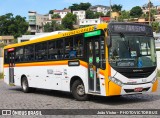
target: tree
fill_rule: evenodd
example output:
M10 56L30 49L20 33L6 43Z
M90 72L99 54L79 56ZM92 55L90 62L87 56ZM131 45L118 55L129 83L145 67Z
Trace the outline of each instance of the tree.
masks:
M154 7L153 3L150 1L147 5L148 9L150 5L151 8Z
M119 5L115 4L111 6L113 12L117 12L121 11L122 7L122 5Z
M132 17L137 17L135 18L139 17L138 18L143 14L141 7L137 6L135 7L134 7L131 9L130 14Z
M159 22L152 22L151 25L154 32L159 32L160 30Z
M130 14L129 11L126 11L124 10L120 12L121 15L119 17L119 21L123 21L125 19L129 19L130 18Z
M109 16L110 18L110 12L109 10L106 14L106 16Z
M95 17L94 12L90 10L86 10L86 19L94 19Z
M77 17L75 14L69 13L62 19L62 24L64 27L65 28L69 29L73 29L73 25L76 23Z
M62 17L58 14L53 14L52 17L52 19L60 18Z
M105 15L101 12L95 12L94 17L95 18L99 18L100 17Z
M0 16L0 27L1 25L0 30L0 35L12 35L16 38L26 33L28 29L28 24L25 20L25 17L22 17L18 15L14 17L13 18L13 14L11 13L10 13Z
M56 21L52 21L51 23L48 23L44 25L44 32L51 32L59 30L63 30L64 29L62 25L56 23Z
M51 10L50 9L49 14L53 14L53 10Z
M69 9L73 10L71 11L76 10L86 10L92 5L89 3L81 3L79 4L72 4L72 6L69 6Z

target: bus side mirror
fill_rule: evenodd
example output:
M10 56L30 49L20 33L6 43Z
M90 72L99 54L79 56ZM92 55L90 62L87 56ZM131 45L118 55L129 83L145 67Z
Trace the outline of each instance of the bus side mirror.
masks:
M110 47L112 46L112 43L111 36L108 36L106 39L107 46Z

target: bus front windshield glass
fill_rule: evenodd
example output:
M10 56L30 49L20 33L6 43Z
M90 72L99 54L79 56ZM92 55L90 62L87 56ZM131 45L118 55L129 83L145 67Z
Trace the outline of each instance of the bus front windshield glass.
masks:
M153 37L139 36L128 36L123 34L119 34L119 35L112 36L112 45L109 49L109 62L112 67L118 67L135 68L140 68L151 67L156 66L156 57L155 46L154 39Z

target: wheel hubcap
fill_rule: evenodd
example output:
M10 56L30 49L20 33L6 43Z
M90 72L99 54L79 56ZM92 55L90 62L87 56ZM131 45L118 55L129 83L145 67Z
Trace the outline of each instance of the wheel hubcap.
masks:
M77 87L77 91L78 95L82 95L81 96L85 94L84 86L82 85L78 85Z

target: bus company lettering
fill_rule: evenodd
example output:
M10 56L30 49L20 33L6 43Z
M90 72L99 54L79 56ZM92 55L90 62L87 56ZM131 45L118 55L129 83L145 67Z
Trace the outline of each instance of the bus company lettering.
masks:
M63 34L64 38L66 36L69 36L82 33L87 32L94 30L94 27L92 26L88 28L84 28L77 30L71 31Z

